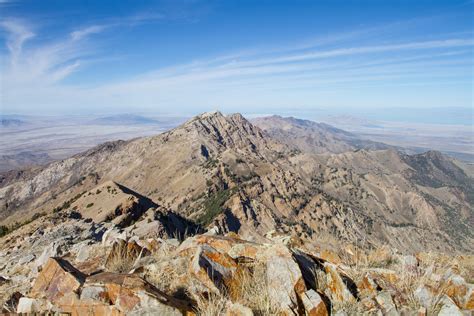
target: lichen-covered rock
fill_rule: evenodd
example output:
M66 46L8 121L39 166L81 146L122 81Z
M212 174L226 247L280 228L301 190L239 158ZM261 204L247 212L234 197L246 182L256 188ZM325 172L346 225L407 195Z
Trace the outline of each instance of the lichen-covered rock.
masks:
M357 286L360 291L364 291L372 295L375 295L381 288L377 282L377 281L372 278L367 272L363 277L362 279Z
M464 309L470 310L474 310L474 284L468 284L466 294L464 298Z
M338 302L355 302L355 297L349 289L347 285L348 278L346 276L346 282L344 282L343 278L338 271L336 266L330 263L324 263L324 268L326 273L328 289L326 294L331 298L331 301Z
M314 289L318 289L317 278L317 271L324 271L324 265L323 267L324 260L317 260L317 258L313 257L306 253L298 249L293 249L293 257L295 261L298 265L300 270L301 271L305 282L308 288Z
M117 310L126 314L134 312L149 310L159 310L166 311L167 315L180 315L184 312L190 310L190 308L187 303L173 298L163 293L138 276L103 272L87 278L82 290L80 300L61 301L61 307L63 311L72 311L78 308L84 308L83 302L88 302L95 308L105 309L111 311ZM106 306L114 306L112 307L103 307Z
M58 258L49 258L45 265L33 284L30 294L31 298L45 298L54 303L58 301L63 296L69 293L77 293L84 281L85 275L71 265L68 261Z
M306 288L302 274L297 263L293 260L292 255L288 248L283 245L277 244L268 248L262 253L257 255L259 261L266 263L266 274L267 284L269 291L269 295L272 302L281 308L281 310L290 314L297 309L297 295L305 292Z
M317 292L312 289L310 289L301 295L301 300L305 310L305 314L308 316L325 316L329 315L328 312L326 305L321 297Z
M193 275L211 290L218 291L230 285L233 275L237 269L237 263L229 255L220 252L208 245L202 244L197 247L190 265L190 270Z

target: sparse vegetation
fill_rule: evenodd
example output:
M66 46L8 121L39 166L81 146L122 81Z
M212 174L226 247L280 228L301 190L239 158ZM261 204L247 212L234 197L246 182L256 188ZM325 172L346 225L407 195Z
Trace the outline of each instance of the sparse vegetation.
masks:
M227 189L218 191L210 196L204 201L203 206L203 214L197 219L197 223L202 224L200 225L206 226L219 214L224 210L223 206L232 194L236 192L236 187L231 189Z
M108 271L120 273L127 273L133 268L134 264L137 259L142 254L134 248L128 247L126 242L119 241L113 245L106 262L106 267Z
M1 225L0 228L0 237L2 237L20 228L21 227L31 223L32 222L37 219L47 215L45 212L38 212L40 213L35 213L31 218L23 222L17 222L13 224L10 226Z
M86 205L86 208L89 208L93 206L94 204L95 203L90 203Z
M72 198L66 201L61 205L56 207L53 209L53 213L57 213L63 210L64 210L68 209L71 205L86 193L86 191L85 191L76 195ZM89 193L90 195L90 192Z

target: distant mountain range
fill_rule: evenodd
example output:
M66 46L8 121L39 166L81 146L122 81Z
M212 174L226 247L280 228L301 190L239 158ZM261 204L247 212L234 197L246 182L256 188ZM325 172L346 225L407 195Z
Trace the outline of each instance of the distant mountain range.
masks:
M263 241L266 233L273 231L294 234L310 243L326 234L329 243L352 242L369 247L386 244L403 251L415 251L433 249L447 251L473 251L473 179L451 159L437 152L409 156L383 144L358 139L353 135L328 125L290 118L272 117L249 121L239 114L225 116L217 111L200 115L169 131L156 136L106 143L62 161L54 162L44 167L18 173L13 171L3 175L0 181L0 220L4 223L26 220L37 213L50 212L83 192L91 190L107 181L112 181L195 223L204 229L216 226L223 232L235 231L246 238ZM95 204L87 207L87 214L94 214L101 211Z
M13 127L22 126L28 123L25 122L25 121L18 119L0 118L0 126L3 127Z
M102 117L90 121L91 124L108 125L131 125L152 124L158 124L160 121L143 116L130 114L119 114L110 116Z
M273 138L291 147L305 152L316 153L340 153L357 149L388 149L396 147L381 143L363 139L356 135L324 123L317 123L312 121L293 118L289 117L285 118L280 116L270 116L252 120L252 123L259 127L266 132Z

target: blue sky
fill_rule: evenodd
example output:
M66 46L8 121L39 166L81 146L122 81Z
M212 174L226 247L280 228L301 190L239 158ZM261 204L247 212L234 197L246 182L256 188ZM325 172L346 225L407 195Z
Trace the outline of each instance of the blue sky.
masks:
M356 0L350 1L191 1L40 1L0 0L1 112L29 114L74 114L126 112L190 114L217 109L227 112L266 113L336 109L355 113L372 109L379 111L390 108L472 108L474 49L473 24L474 0L422 1Z

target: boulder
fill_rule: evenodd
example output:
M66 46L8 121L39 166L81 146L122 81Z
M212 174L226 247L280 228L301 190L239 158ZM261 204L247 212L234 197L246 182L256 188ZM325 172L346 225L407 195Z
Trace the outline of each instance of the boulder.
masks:
M30 315L46 311L50 311L54 308L53 307L49 301L41 299L37 299L26 297L21 297L18 302L17 308L16 312L19 314L26 314Z
M305 314L309 316L325 316L329 315L328 312L326 305L323 300L321 296L315 291L312 288L301 295L301 301L303 305L305 310Z
M338 271L336 266L333 264L327 262L323 264L326 273L327 283L326 295L331 298L331 302L337 302L341 303L348 302L355 302L356 298L350 290L347 285L349 278L344 275L344 279Z
M36 260L34 265L37 269L38 268L42 266L47 262L50 257L56 257L60 255L61 253L61 247L63 243L60 241L54 241L45 248L44 249L42 253Z
M441 307L439 311L438 316L462 316L463 314L461 311L449 296L445 295L444 294L440 301Z
M61 311L63 313L70 316L94 315L115 316L122 316L126 315L115 306L110 304L107 300L107 297L102 298L101 300L89 299L80 297L80 299L75 295L70 294L63 297L58 303L58 307Z
M324 271L324 265L323 267L324 260L320 260L298 249L292 249L293 257L296 263L297 263L302 274L307 287L315 290L318 288L317 279L317 271Z
M433 294L432 292L428 287L424 285L420 285L414 292L414 296L423 307L428 308L430 307L433 301Z
M153 315L152 310L155 314L166 315L179 315L192 309L186 302L178 300L163 293L138 276L106 272L103 272L87 278L83 286L80 299L73 296L66 296L59 302L61 311L67 312L73 315L79 315L88 308L92 310L102 311L109 315L130 314L148 314Z
M220 252L205 243L197 247L189 267L191 274L207 287L215 292L231 285L232 278L237 269L237 263L229 255Z
M20 297L17 307L17 313L31 313L40 312L40 307L38 302L34 299L26 297L22 297L21 299Z
M49 258L42 270L34 282L29 295L33 298L45 298L54 303L58 301L63 296L69 293L77 293L84 281L85 277L81 272L74 267L66 260L58 258Z
M458 303L459 306L462 306L465 300L468 290L468 285L464 279L464 278L459 275L453 273L449 276L445 282L446 286L445 294L450 297L453 301Z
M266 277L270 300L279 307L285 313L291 315L297 308L297 295L306 292L306 287L303 277L298 265L293 259L291 252L287 247L281 244L276 244L268 248L262 253L258 253L257 260L261 262L265 262L266 268Z
M389 292L385 291L383 291L378 294L375 299L378 304L380 307L383 313L383 315L390 316L399 316L399 314L393 301L392 297Z

